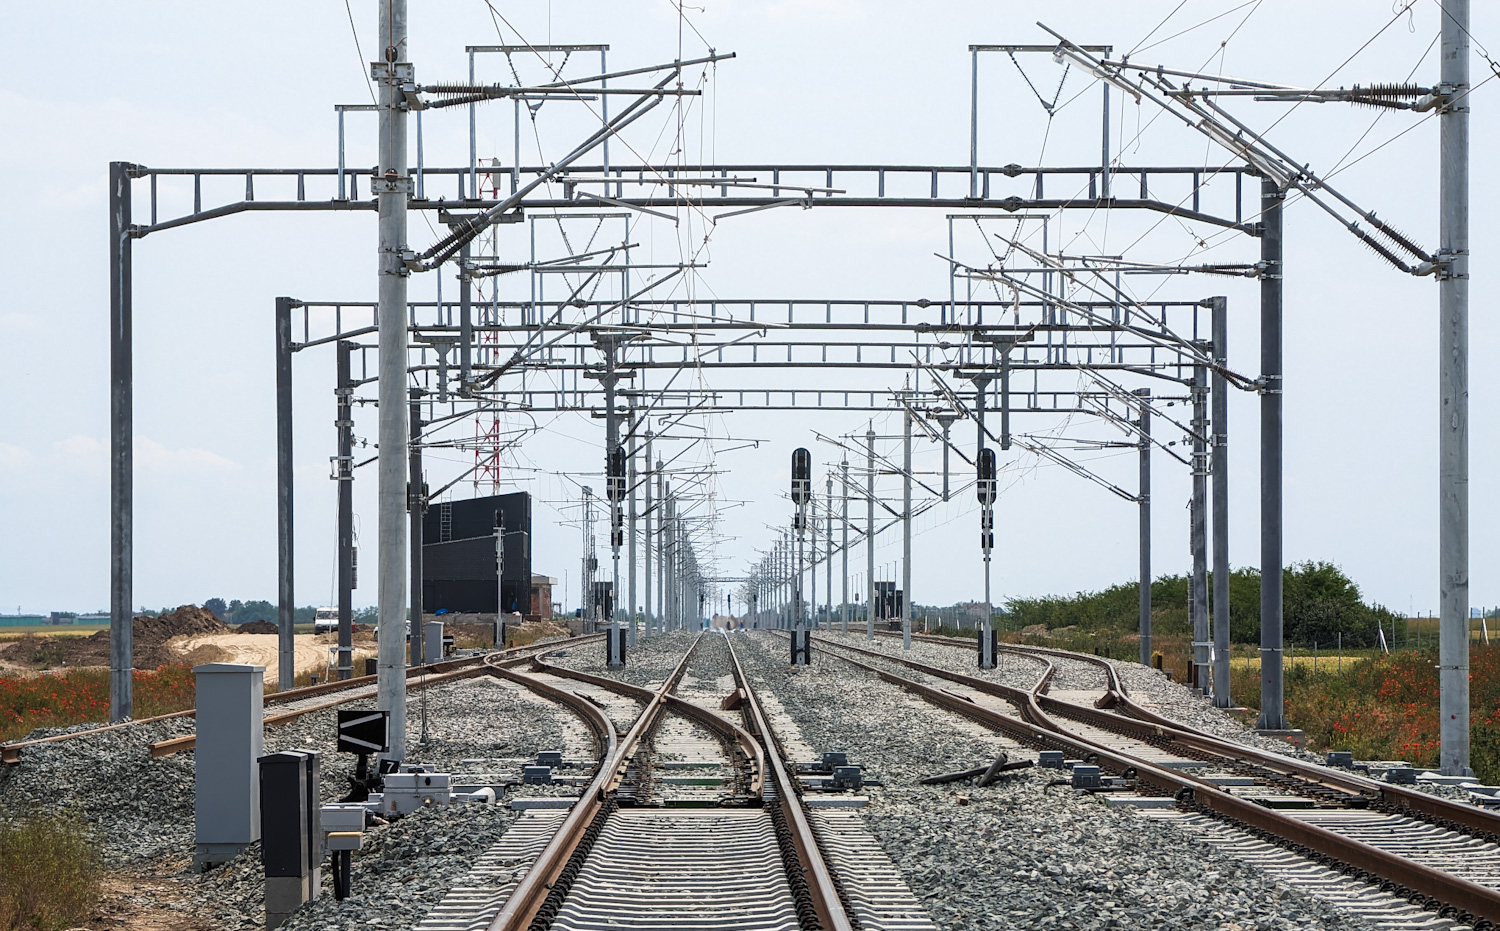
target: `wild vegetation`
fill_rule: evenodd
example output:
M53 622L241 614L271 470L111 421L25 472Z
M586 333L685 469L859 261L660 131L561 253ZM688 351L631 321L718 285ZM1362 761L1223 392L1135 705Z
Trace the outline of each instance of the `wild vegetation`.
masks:
M0 811L0 931L51 931L78 926L92 917L100 897L102 869L95 848L81 819L64 816L31 816L12 818Z
M0 741L18 740L39 727L60 727L83 723L107 721L109 713L109 673L108 669L88 668L52 674L0 677ZM135 717L142 718L193 708L195 684L190 665L164 665L153 671L135 671L133 678L133 698Z
M1288 567L1283 574L1285 639L1298 644L1333 644L1341 637L1345 647L1374 647L1379 633L1383 629L1388 642L1405 633L1399 629L1403 620L1382 606L1363 603L1359 587L1331 562L1306 562ZM1020 629L1040 624L1049 629L1073 627L1086 632L1132 633L1138 628L1139 584L1131 581L1101 591L1064 596L1010 599L1005 605L1009 628ZM1234 643L1258 643L1260 626L1260 571L1245 567L1230 573L1230 637ZM1163 576L1151 584L1153 634L1191 634L1188 576Z
M1304 729L1313 750L1350 750L1357 759L1404 760L1422 768L1437 765L1439 744L1439 688L1434 620L1400 618L1378 605L1364 604L1357 585L1332 563L1308 562L1290 567L1284 573L1285 665L1285 710L1289 726ZM1127 660L1139 659L1138 586L1130 582L1087 594L1010 600L999 623L1009 640L1040 643ZM1500 784L1500 645L1474 642L1470 655L1471 764L1481 780ZM1259 655L1259 572L1241 568L1230 579L1231 696L1235 703L1256 712L1260 708ZM1168 576L1152 582L1153 648L1178 680L1186 677L1192 641L1186 576ZM972 636L972 632L946 629L942 632ZM1381 632L1391 652L1378 647Z

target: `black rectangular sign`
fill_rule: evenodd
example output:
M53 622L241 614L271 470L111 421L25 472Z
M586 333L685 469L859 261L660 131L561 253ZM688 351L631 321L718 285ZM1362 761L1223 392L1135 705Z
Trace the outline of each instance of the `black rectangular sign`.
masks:
M365 710L338 710L338 722L337 751L365 754L388 751L388 712Z

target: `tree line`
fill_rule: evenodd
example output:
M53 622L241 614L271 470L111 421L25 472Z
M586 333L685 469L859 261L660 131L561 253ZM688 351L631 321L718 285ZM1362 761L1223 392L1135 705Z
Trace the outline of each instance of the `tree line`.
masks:
M220 620L232 626L258 621L278 622L277 606L269 601L261 600L241 601L237 599L228 601L215 597L205 601L201 606ZM312 624L317 607L309 605L294 608L293 624ZM356 609L353 618L356 623L371 623L375 615L375 608Z
M1365 604L1358 586L1333 563L1308 561L1287 567L1283 573L1284 639L1299 643L1334 643L1340 636L1347 647L1375 646L1380 628L1390 640L1400 617L1379 604ZM1076 626L1083 631L1129 631L1137 629L1139 620L1139 584L1130 581L1095 592L1080 592L1072 596L1009 599L1006 603L1007 620L1014 627L1042 625L1049 629ZM1230 641L1241 643L1260 642L1260 571L1254 568L1233 569L1229 583ZM1153 632L1164 634L1192 634L1190 608L1190 578L1185 575L1169 575L1151 582ZM1209 607L1212 614L1212 578L1209 574Z

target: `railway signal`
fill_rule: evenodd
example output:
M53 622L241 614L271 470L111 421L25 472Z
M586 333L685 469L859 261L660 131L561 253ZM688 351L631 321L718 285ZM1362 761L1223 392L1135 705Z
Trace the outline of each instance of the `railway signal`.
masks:
M803 549L807 507L811 498L811 453L805 448L799 447L792 452L792 466L791 497L795 505L794 528L797 533L797 563L793 597L794 617L791 627L791 662L793 666L811 664L810 633L804 626L802 590L802 583L804 568L804 553Z
M991 580L990 576L991 554L994 545L993 524L993 506L997 497L997 477L996 456L994 450L986 447L980 450L977 457L976 495L981 506L981 546L984 562L985 608L978 635L978 664L981 669L994 669L998 637L991 624Z
M373 775L369 770L369 758L371 754L384 753L389 750L389 712L381 710L341 710L337 711L337 752L357 754L356 772L350 778L350 793L341 800L347 802L364 802L370 792L379 790L383 776L395 768L384 763Z
M606 497L610 501L611 521L611 546L615 564L615 579L618 580L618 568L619 550L624 543L624 515L621 503L626 495L626 457L624 447L617 443L610 444L606 459ZM610 619L610 627L606 637L606 662L609 667L624 666L627 631L619 626L614 607L615 584L610 585L609 609L604 615Z

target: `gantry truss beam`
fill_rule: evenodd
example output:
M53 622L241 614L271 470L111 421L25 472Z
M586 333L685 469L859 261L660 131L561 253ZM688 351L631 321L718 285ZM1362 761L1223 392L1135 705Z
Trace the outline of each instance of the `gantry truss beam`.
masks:
M726 389L639 391L618 390L617 397L637 415L706 414L739 411L792 411L832 413L870 413L897 409L900 389L866 390ZM548 414L578 411L602 417L606 402L602 388L532 389L509 391L495 397L464 401L423 401L431 406L431 427L475 414L477 408L486 412ZM1133 412L1116 393L1102 391L1025 390L1011 388L1006 411L1013 414L1080 414L1127 419ZM941 392L904 392L915 406L929 406L933 410L952 410ZM1187 402L1190 395L1152 395L1154 401ZM990 407L989 411L999 416L1001 409Z
M472 308L496 322L465 322L462 303L424 302L410 304L411 368L429 389L457 382L473 394L501 400L515 390L535 389L538 376L580 382L580 375L598 370L601 360L598 339L604 333L620 346L616 366L629 372L675 372L684 369L766 372L780 380L788 369L871 372L923 368L959 374L1004 368L1010 375L1083 369L1141 375L1186 384L1195 365L1209 361L1207 345L1197 337L1207 331L1200 302L1159 302L1133 307L1106 303L954 301L663 300L490 303ZM295 349L306 349L341 340L359 340L375 333L374 306L365 302L300 302ZM471 361L461 361L467 337ZM372 347L360 345L361 358ZM743 392L762 390L745 384Z
M677 207L702 211L713 219L780 206L990 208L1003 211L1081 209L1140 209L1256 235L1256 223L1246 219L1244 187L1250 168L1210 166L1085 166L1073 167L934 165L724 164L706 165L575 167L559 173L523 199L504 219L515 222L525 210L618 207L657 213ZM129 233L136 237L234 214L261 211L375 211L374 168L154 168L134 164L128 168L132 195L142 200L147 222L132 225ZM481 211L495 207L501 199L476 195L482 188L519 190L553 170L546 167L417 167L414 171L410 210ZM1107 174L1110 188L1103 190L1100 178Z

